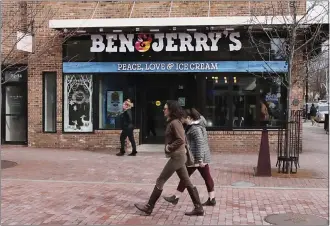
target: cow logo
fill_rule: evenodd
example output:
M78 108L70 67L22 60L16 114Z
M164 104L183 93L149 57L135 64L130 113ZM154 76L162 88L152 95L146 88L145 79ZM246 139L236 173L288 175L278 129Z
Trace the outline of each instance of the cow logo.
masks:
M150 35L144 34L139 34L137 38L137 41L135 43L135 49L140 52L145 52L149 50L151 46L152 39Z

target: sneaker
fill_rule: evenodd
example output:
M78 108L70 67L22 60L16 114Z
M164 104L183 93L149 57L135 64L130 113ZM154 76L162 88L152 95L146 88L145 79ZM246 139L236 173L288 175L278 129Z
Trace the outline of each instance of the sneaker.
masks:
M208 198L208 200L204 203L201 205L206 206L215 206L216 205L216 201L214 197L213 199Z
M115 155L117 156L124 156L126 154L124 152L120 152Z

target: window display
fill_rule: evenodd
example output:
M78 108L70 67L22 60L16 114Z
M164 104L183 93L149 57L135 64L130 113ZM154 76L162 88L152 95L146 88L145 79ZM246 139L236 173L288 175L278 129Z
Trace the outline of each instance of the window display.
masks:
M64 132L93 132L93 121L92 117L93 113L92 111L93 85L93 76L85 74L66 74L64 77L64 126Z
M123 92L121 91L107 91L107 108L106 121L110 128L115 128L116 126L116 119L123 110Z

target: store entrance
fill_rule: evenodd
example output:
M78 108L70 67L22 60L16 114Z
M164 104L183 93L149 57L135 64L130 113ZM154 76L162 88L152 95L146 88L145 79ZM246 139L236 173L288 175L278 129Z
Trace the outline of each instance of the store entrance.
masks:
M2 107L1 111L2 119L2 124L1 133L2 131L1 142L3 144L27 144L27 72L5 71L3 74L1 79L3 83L2 86Z
M190 107L195 103L193 98L196 88L196 84L194 75L189 73L184 74L146 74L141 76L139 91L141 103L141 144L160 144L164 143L164 133L166 124L166 120L163 113L164 106L167 100L178 100L184 108Z

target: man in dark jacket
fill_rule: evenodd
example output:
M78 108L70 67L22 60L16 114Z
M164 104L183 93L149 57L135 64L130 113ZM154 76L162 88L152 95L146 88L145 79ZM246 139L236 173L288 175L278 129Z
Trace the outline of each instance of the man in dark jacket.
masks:
M125 153L125 141L127 137L131 143L132 149L132 153L128 155L131 156L136 156L137 153L133 130L134 130L132 115L132 111L131 108L133 107L133 103L128 99L123 103L123 108L124 112L120 115L121 119L122 131L120 137L121 147L120 152L115 155L119 156L123 156Z
M317 111L316 106L315 108L314 104L312 104L310 110L310 116L312 123L312 127L315 123L315 119Z

